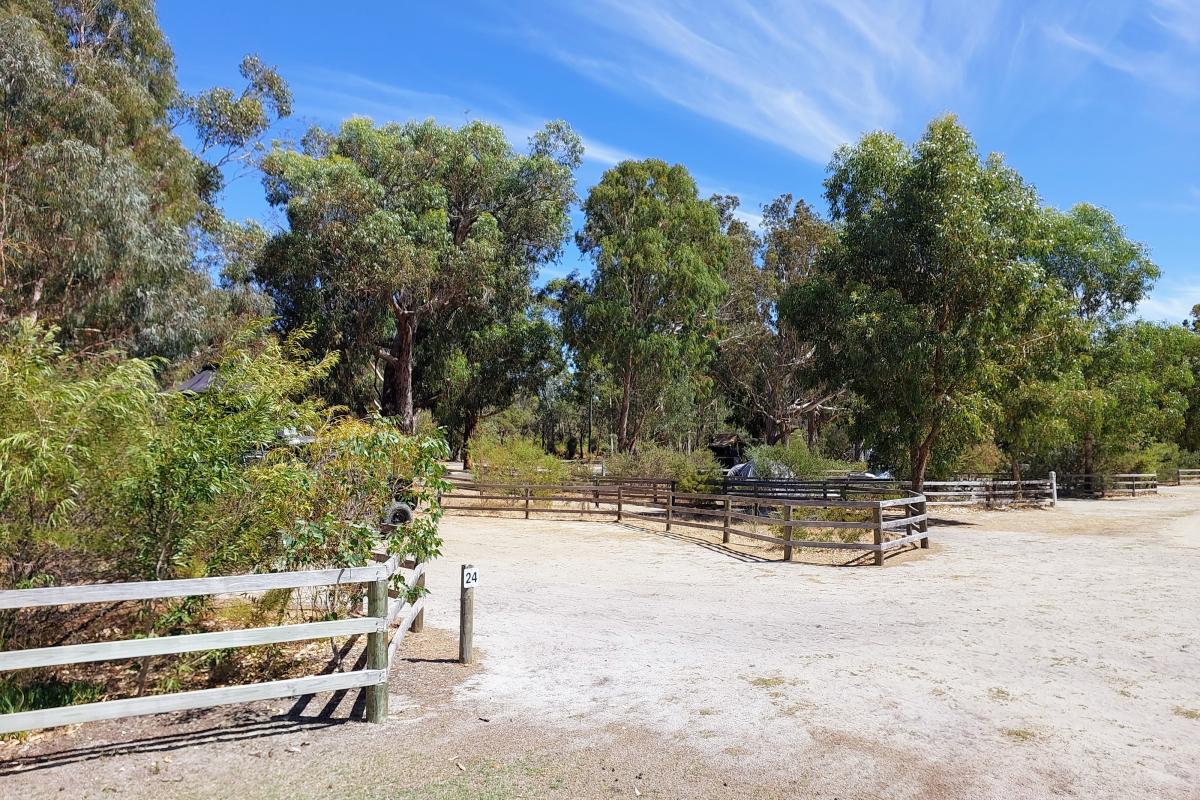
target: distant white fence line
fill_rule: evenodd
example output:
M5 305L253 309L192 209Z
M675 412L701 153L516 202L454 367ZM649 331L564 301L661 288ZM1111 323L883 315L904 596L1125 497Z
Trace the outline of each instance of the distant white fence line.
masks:
M1135 497L1147 494L1158 494L1158 479L1156 473L1119 473L1117 474L1067 474L1063 476L1062 489L1064 496L1091 498L1118 497Z
M365 687L368 722L380 722L387 716L387 673L397 647L407 631L420 631L423 625L424 598L408 604L406 596L389 597L389 582L400 571L408 587L424 586L425 565L394 556L376 555L377 563L369 566L189 579L81 585L0 591L0 610L256 592L278 589L367 584L367 615L347 619L205 633L59 646L0 652L0 671L4 671L242 647L367 633L366 669L250 684L105 701L0 715L0 734L95 721ZM393 630L390 646L386 639Z
M1011 480L986 477L937 481L925 481L921 491L930 506L965 505L997 506L1015 504L1046 504L1053 506L1057 501L1057 479L1052 471L1046 479ZM883 490L903 490L909 485L909 481L892 478L865 478L843 476L809 480L725 478L724 489L726 493L754 497L836 497L848 487L874 487Z
M1200 469L1177 469L1177 485L1200 485Z

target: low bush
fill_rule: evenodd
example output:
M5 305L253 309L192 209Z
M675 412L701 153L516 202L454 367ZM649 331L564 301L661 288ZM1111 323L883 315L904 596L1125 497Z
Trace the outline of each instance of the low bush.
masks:
M637 452L630 454L615 454L604 461L605 473L610 476L625 478L650 478L675 481L677 492L702 492L720 480L720 467L712 453L704 450L687 453L652 444L638 446Z
M749 458L757 478L786 478L803 479L824 477L827 472L835 470L848 470L853 468L853 464L820 456L810 451L802 439L795 438L784 444L762 445L752 448L749 452Z
M439 493L445 486L439 460L447 455L443 440L429 436L404 436L386 419L354 420L305 396L311 384L327 372L333 360L308 361L296 339L278 339L260 324L239 334L210 357L214 372L209 386L202 392L163 390L156 377L157 363L113 354L90 358L67 356L55 343L53 331L22 322L0 331L0 532L0 589L99 581L162 579L366 564L377 541L377 524L397 482L420 507L418 517L389 541L390 548L427 559L438 554ZM134 604L112 627L141 635L197 630L212 607L206 599L194 598L181 601ZM52 609L0 613L0 649L37 646L46 633L56 630ZM344 591L330 593L310 611L323 618L344 613L355 597Z
M474 473L478 482L483 483L525 485L530 484L557 485L569 481L569 466L556 456L547 454L537 442L531 439L520 437L501 438L487 435L474 439L471 444L474 462Z

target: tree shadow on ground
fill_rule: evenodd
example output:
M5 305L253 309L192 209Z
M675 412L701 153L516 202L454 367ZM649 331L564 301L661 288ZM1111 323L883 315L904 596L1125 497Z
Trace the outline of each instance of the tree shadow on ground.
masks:
M943 527L976 526L980 523L965 520L935 517L931 517L928 521L930 527Z

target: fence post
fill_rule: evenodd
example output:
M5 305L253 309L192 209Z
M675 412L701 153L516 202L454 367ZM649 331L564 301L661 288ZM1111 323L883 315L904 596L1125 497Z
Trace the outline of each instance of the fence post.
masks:
M531 488L527 486L524 489L524 518L528 520L530 517Z
M666 509L666 531L670 532L672 528L674 497L674 489L672 488L668 490Z
M419 633L423 630L424 618L424 607L415 616L409 630L414 633ZM426 577L423 572L416 580L414 587L417 592L418 599L422 593L426 584ZM420 565L414 559L414 567Z
M792 524L793 512L793 507L790 505L784 505L784 512L785 538L786 542L784 546L784 561L793 561L793 548L791 541L793 538L793 528Z
M623 498L622 485L618 483L617 488L617 521L621 522L623 518Z
M919 514L925 518L920 521L918 528L921 533L927 534L928 530L927 507L927 502L924 498L920 503L917 504ZM920 547L926 550L929 546L928 535L925 535L920 541Z
M465 664L471 664L473 652L473 626L474 588L467 586L467 573L474 570L473 565L464 564L461 568L460 595L460 625L459 662Z
M367 687L366 704L366 712L367 722L380 723L386 719L388 712L388 697L387 674L388 670L387 647L387 633L385 629L367 634L367 669L384 671L383 681ZM384 578L370 583L368 587L368 615L386 621L388 602L388 579Z
M1057 490L1056 471L1049 471L1050 491L1050 503L1051 507L1056 507L1057 503Z
M874 563L878 566L882 566L884 562L883 537L883 507L877 504L872 508L873 520L873 541L875 546L874 555Z
M731 504L731 498L727 494L724 499L724 513L723 526L722 543L727 544L730 542Z

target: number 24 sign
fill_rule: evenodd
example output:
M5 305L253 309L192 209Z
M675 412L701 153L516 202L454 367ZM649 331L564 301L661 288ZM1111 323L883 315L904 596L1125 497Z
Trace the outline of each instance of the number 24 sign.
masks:
M479 583L479 572L477 568L473 567L468 567L463 570L463 589L473 588Z

